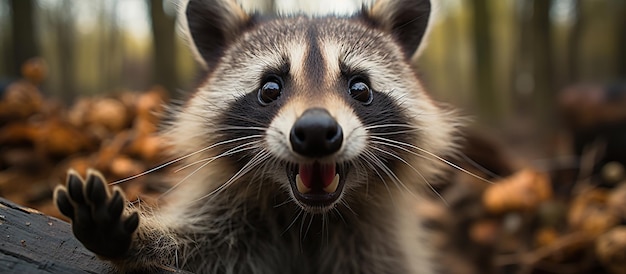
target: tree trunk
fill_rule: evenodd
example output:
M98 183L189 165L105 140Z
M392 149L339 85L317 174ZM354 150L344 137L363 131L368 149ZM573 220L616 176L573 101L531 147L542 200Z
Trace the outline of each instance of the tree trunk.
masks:
M492 52L492 46L491 42L489 0L473 0L474 25L473 23L475 61L476 89L475 93L478 98L479 113L485 121L489 121L493 122L494 118L498 116L497 111L498 97L493 87L494 85L492 79L493 75Z
M122 70L119 59L123 54L121 47L122 39L120 39L120 31L116 25L116 23L119 19L116 11L118 3L118 0L107 0L100 3L99 23L98 30L99 28L101 42L98 49L100 77L98 77L97 92L101 93L105 92L109 92L114 89L120 87L121 83L120 71Z
M72 15L72 0L63 0L63 1L58 10L59 14L67 13L66 16L61 15L54 18L56 34L57 53L59 60L60 77L58 94L65 102L69 102L77 95L76 84L75 57L76 53L75 51L76 43L74 23Z
M619 12L617 18L617 26L621 26L617 28L617 41L618 45L617 50L617 75L621 81L626 81L626 4L622 1L618 1L619 8Z
M532 3L525 1L519 1L515 4L517 5L516 19L517 29L519 30L515 45L517 48L513 51L516 53L513 74L512 89L516 92L512 95L515 114L519 117L528 117L532 110L531 106L532 104L530 99L534 88L534 76L532 73L532 51L531 49L533 44L532 39Z
M533 96L535 109L534 113L541 129L551 129L555 122L556 113L554 111L556 92L553 79L553 61L551 34L550 12L551 0L533 0L533 24L532 37L533 44L532 48L533 52L533 73L535 82Z
M150 9L150 13L152 20L152 30L154 45L154 82L163 86L170 92L174 91L179 86L176 67L175 31L175 18L165 13L163 6L163 0L151 0L148 2Z
M579 56L580 54L580 45L581 41L582 27L584 22L584 18L583 13L582 4L580 0L575 0L573 3L574 6L575 18L569 34L567 46L567 84L571 84L579 81L579 71L578 67L580 60Z
M11 46L13 54L12 59L9 55L9 60L12 64L7 67L9 75L19 78L22 64L27 60L38 55L38 45L35 37L34 14L35 5L33 0L11 0L10 3L12 9L11 24L12 31Z

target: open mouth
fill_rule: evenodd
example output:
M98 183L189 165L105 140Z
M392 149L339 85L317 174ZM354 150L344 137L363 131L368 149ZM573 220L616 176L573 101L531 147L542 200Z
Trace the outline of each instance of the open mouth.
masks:
M334 163L328 164L324 163L315 162L311 164L305 164L291 165L287 167L287 173L294 196L302 205L320 209L323 209L331 206L338 200L341 195L345 181L346 169L341 165Z

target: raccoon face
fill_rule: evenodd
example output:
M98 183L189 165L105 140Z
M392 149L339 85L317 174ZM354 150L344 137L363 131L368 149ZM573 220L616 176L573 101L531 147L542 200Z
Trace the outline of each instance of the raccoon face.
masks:
M416 152L417 148L438 154L448 148L452 130L442 111L426 96L409 63L426 30L430 7L429 1L379 1L362 14L347 18L315 17L262 18L246 14L233 2L226 0L190 0L185 11L186 27L200 61L207 67L209 75L178 118L178 126L174 129L179 147L190 151L199 150L193 144L203 143L205 148L220 144L213 158L226 158L236 171L223 185L233 184L242 177L251 178L245 181L252 184L271 180L283 187L275 191L287 191L303 209L313 213L322 213L331 209L344 198L349 204L350 192L365 191L369 184L384 184L386 188L413 188L417 180L406 181L410 177L431 175L430 168ZM415 170L409 177L404 170Z

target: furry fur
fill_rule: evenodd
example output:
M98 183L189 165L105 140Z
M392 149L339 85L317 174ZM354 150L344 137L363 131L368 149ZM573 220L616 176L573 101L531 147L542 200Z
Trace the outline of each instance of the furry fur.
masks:
M422 192L428 190L441 167L436 157L453 152L456 123L453 117L429 98L409 62L426 32L430 9L429 0L380 0L361 14L345 18L296 16L284 18L265 18L247 14L231 0L189 0L183 11L183 27L200 62L208 67L209 73L187 103L178 110L166 134L173 144L177 156L185 156L186 173L175 179L180 183L167 196L167 203L154 210L141 210L137 229L133 230L135 215L117 216L130 236L129 248L105 249L97 246L91 249L108 259L124 270L147 270L162 266L175 266L198 273L437 273L436 252L432 249L428 234L421 225L413 207ZM340 149L319 157L311 157L295 152L289 138L295 123L311 108L324 109L340 127L343 137ZM339 198L319 206L299 197L292 178L299 166L315 163L336 165L340 177ZM62 212L71 218L76 231L88 230L77 237L90 248L90 230L81 225L80 208L98 208L89 195L98 196L100 176L92 171L83 185L72 183L57 190L55 199ZM269 104L260 104L258 93L269 80L279 82L281 94ZM348 92L355 78L371 88L371 102L356 101ZM119 190L103 195L113 201ZM114 207L114 202L100 203Z

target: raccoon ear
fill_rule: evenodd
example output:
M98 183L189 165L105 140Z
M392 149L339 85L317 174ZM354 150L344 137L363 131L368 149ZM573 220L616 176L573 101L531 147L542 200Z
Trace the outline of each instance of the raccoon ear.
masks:
M221 57L227 46L244 30L251 25L251 17L233 0L188 0L181 10L181 20L180 24L190 43L191 50L195 53L197 60L209 70Z
M423 39L427 30L431 9L431 4L429 0L377 0L371 7L363 12L365 19L389 32L394 36L404 52L407 59L410 59L414 55Z

